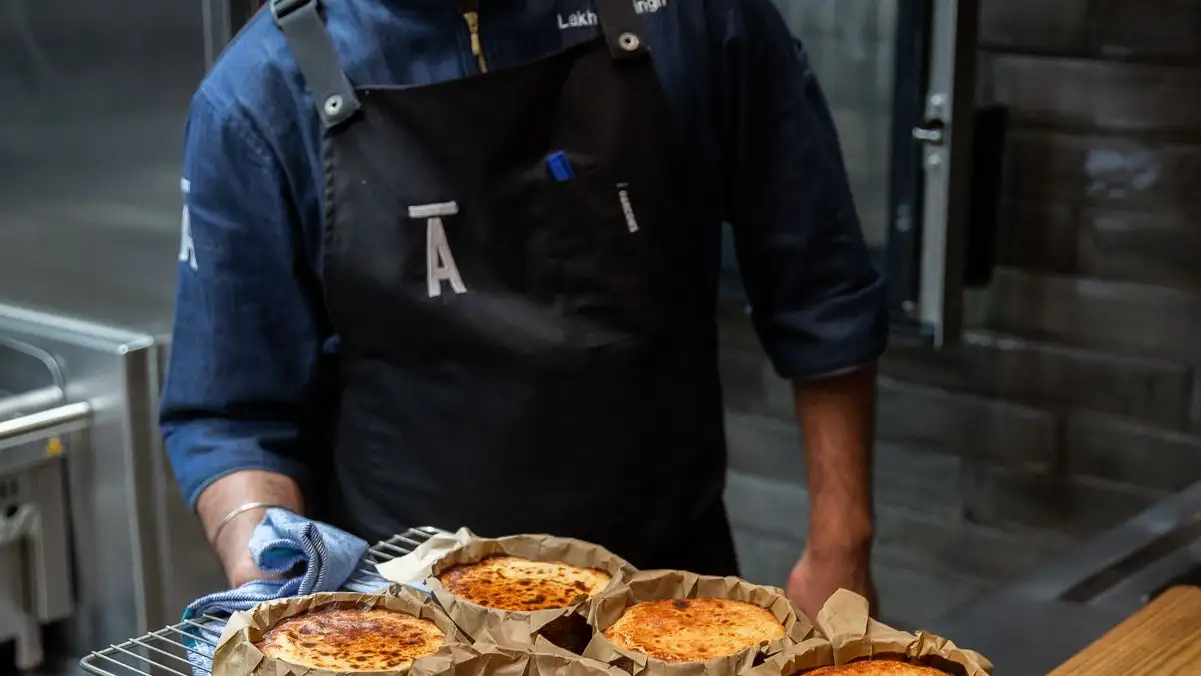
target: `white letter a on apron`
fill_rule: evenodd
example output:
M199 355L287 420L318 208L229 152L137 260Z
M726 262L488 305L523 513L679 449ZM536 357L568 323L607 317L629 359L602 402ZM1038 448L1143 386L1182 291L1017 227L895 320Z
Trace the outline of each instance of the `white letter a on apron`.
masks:
M455 294L465 294L467 290L456 264L447 239L442 217L458 214L457 202L412 206L409 210L410 219L425 219L427 224L427 277L429 298L441 296L443 282L449 282Z

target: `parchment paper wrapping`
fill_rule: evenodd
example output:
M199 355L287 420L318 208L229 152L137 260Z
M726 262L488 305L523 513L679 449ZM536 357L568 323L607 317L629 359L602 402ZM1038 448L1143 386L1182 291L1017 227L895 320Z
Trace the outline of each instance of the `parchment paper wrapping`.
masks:
M833 647L829 641L820 636L813 636L798 644L787 648L760 665L753 668L747 672L746 676L792 676L814 669L835 664Z
M423 583L430 575L431 566L445 555L471 541L479 538L468 529L463 528L453 534L437 533L408 554L377 565L377 573L388 581L399 584Z
M436 676L525 676L528 672L530 657L527 653L500 650L492 646L455 646L450 650L453 654L453 664Z
M439 582L437 576L457 565L474 563L492 556L509 555L537 561L555 561L604 571L613 578L610 588L628 578L635 570L628 562L598 545L577 540L546 535L517 535L498 539L473 539L447 554L432 565L427 584L437 600L464 633L476 642L522 651L531 651L538 636L545 636L560 646L582 649L588 639L586 616L591 600L582 598L579 603L560 609L533 611L506 611L487 608L456 597Z
M588 621L596 632L584 652L585 656L621 668L633 676L690 676L704 674L715 676L733 676L745 673L763 659L802 642L812 634L813 626L807 618L799 615L780 589L752 584L738 578L701 576L693 573L677 571L645 571L635 575L624 584L601 595L593 602ZM645 601L689 598L726 598L749 603L768 609L785 627L786 635L782 638L731 656L701 662L671 663L651 658L641 653L623 650L606 639L601 633L617 622L627 608Z
M392 587L387 594L326 593L303 597L276 600L261 605L250 611L237 613L231 617L214 652L212 676L361 676L361 672L344 672L295 666L266 656L255 645L270 628L283 619L333 605L343 605L365 608L383 608L402 612L431 621L446 634L446 644L434 654L417 659L409 669L372 673L376 676L435 676L452 673L457 661L472 656L452 620L425 595L403 587Z
M835 593L819 613L816 619L819 635L808 641L786 649L752 671L746 676L793 676L818 667L876 658L900 659L927 665L960 676L989 676L994 665L976 652L959 648L952 642L925 632L914 634L891 628L870 618L868 600L845 589Z
M506 649L487 644L477 644L470 648L470 654L456 661L456 665L442 676L630 676L617 668L573 654L555 646L539 636L532 652Z
M530 660L527 676L630 676L627 672L602 662L568 652L551 644L543 638L539 636Z

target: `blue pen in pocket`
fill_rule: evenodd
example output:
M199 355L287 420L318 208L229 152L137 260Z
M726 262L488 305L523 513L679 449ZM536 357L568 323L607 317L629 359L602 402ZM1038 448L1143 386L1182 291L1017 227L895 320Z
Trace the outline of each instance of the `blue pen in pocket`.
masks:
M575 177L574 171L569 160L563 151L558 151L548 156L546 161L548 169L555 180L559 182L567 182Z

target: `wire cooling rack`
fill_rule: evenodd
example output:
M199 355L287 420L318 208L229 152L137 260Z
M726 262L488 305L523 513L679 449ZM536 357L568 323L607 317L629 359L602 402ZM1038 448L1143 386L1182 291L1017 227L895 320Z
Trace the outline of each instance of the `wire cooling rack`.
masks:
M206 644L210 655L216 643L209 628L194 619L184 621L90 654L81 660L80 665L86 671L99 676L191 676L207 673L188 656L204 656L202 652L188 645ZM368 551L364 564L352 574L349 583L369 582L375 576L374 565L392 560L409 553L418 546L442 531L431 528L417 528L379 543ZM221 621L217 617L203 616L204 621Z

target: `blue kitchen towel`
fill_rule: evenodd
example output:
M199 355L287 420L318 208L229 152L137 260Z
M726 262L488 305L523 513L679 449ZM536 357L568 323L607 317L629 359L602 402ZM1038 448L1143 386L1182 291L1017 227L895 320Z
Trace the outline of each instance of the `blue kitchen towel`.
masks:
M197 676L208 676L211 671L211 656L229 615L235 612L250 610L261 603L275 599L342 590L360 593L375 593L388 585L365 557L368 547L366 542L334 527L304 518L282 509L270 509L253 533L250 543L251 553L259 568L265 572L285 576L283 579L248 583L239 588L206 596L192 603L184 612L183 619L189 626L190 635L185 640L189 649L188 658Z

